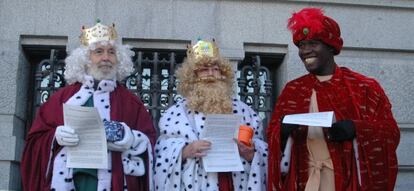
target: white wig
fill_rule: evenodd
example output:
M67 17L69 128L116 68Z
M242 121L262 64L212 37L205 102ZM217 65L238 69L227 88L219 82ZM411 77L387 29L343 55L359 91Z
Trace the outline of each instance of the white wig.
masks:
M94 43L88 46L82 46L73 50L69 56L65 60L66 66L64 74L67 83L70 84L77 82L83 83L85 74L87 75L86 70L87 72L87 65L91 64L90 57L90 51L95 50L97 45L107 45L108 43L114 47L116 51L116 54L118 62L117 70L116 75L116 80L121 81L128 76L133 72L133 65L132 58L135 53L131 51L129 46L121 44L111 40L112 41L102 41Z

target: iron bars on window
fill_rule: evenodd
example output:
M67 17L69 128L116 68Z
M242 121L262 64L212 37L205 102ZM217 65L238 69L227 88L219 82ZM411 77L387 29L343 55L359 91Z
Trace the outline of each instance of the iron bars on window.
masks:
M157 128L159 119L164 111L170 106L182 98L177 93L176 87L177 81L174 73L179 64L183 62L185 55L185 51L145 50L134 50L136 54L134 58L134 72L122 82L136 95L139 96L153 117L154 124ZM275 68L261 61L262 57L259 55L247 55L245 59L240 63L237 74L238 80L238 95L241 99L255 110L263 120L263 125L266 126L270 118L271 113L275 96L272 91L273 87L271 76L272 72ZM49 59L42 60L37 66L35 74L35 79L34 108L36 108L46 101L57 89L66 85L63 77L64 67L64 60L57 57L57 50L51 50Z

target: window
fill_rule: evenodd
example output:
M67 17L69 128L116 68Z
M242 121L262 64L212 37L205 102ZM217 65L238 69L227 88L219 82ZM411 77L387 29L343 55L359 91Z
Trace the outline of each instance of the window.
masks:
M159 119L164 111L171 105L182 98L177 94L176 87L177 82L174 73L177 67L183 62L186 53L185 50L170 50L148 49L133 49L136 54L133 59L135 69L132 75L126 78L123 82L127 88L131 90L135 95L139 96L153 117L154 124L157 128ZM283 59L283 55L256 53L246 53L245 59L238 64L237 79L238 88L237 89L239 98L253 108L263 120L263 125L267 127L277 93L275 84L276 79L276 71ZM63 77L65 52L63 48L58 49L50 49L48 57L44 52L36 55L34 60L39 60L37 65L34 68L34 89L32 105L32 112L49 98L57 89L66 85ZM43 60L39 59L43 56Z
M284 56L280 54L246 53L245 58L238 66L237 77L238 88L237 89L239 98L248 105L254 110L258 113L262 120L263 126L266 128L270 120L271 115L275 102L277 95L277 89L276 85L277 77L277 70L283 60Z

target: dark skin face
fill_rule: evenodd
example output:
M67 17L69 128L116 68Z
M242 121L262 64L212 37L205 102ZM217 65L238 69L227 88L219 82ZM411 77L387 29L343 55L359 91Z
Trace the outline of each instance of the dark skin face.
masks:
M317 40L303 40L298 44L299 52L299 56L304 64L307 71L313 74L320 76L324 76L333 74L335 70L334 49L321 41Z

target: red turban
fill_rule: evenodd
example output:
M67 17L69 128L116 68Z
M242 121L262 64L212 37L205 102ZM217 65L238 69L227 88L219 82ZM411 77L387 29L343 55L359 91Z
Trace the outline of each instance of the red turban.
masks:
M334 55L339 54L341 49L343 45L343 40L342 40L339 26L336 21L331 18L324 15L322 10L318 8L305 8L300 11L292 14L292 17L288 21L288 27L292 32L294 45L298 45L300 41L305 40L319 40L332 47L335 49Z

